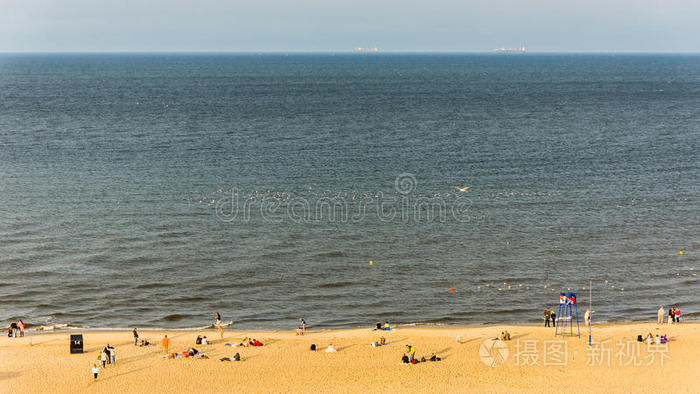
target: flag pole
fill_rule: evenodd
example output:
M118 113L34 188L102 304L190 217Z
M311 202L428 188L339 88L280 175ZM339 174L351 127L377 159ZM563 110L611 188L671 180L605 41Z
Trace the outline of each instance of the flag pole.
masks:
M593 311L592 310L592 280L589 280L589 310L588 319L587 323L589 327L589 347L591 346L592 340L592 332L591 334L592 326L591 328L592 315Z

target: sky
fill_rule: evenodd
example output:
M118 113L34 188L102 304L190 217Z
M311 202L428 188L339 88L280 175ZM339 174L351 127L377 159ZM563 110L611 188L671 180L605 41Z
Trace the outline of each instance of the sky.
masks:
M252 1L220 0L0 0L0 51L8 52L221 51L246 52L347 52L356 47L376 47L385 52L483 52L498 47L516 47L524 45L529 52L700 52L700 0L445 0L418 1L408 0L256 0Z

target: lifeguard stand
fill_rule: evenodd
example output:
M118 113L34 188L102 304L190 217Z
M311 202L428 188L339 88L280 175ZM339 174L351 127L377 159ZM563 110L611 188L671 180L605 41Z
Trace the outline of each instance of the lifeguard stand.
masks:
M560 298L555 331L555 336L576 336L580 337L580 330L578 317L576 293L569 292L571 293L560 293ZM575 321L576 330L574 332L574 319Z

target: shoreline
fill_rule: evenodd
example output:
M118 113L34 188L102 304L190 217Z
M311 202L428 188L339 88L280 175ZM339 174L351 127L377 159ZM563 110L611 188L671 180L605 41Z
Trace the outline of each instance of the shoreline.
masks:
M478 328L504 326L521 327L539 327L543 323L515 323L511 322L501 323L496 323L486 322L478 325L472 324L446 323L404 323L392 324L392 327L403 328L419 328L423 327L434 328L448 327L449 328ZM40 335L81 331L92 332L131 332L134 327L87 327L71 326L65 327L61 324L52 326L44 325L38 327L55 327L53 328L27 328L25 332L35 335ZM168 331L181 332L192 332L208 330L215 331L214 323L208 326L175 328L157 327L143 327L136 325L139 331L150 332L164 332ZM237 327L229 324L228 326L224 326L225 330L230 331L261 332L274 332L278 333L287 332L295 332L294 328L280 329L260 329L256 328L250 329ZM312 332L357 330L367 328L373 328L370 326L352 326L330 327L319 327L309 326L307 331ZM593 327L604 327L620 325L627 325L651 323L651 319L645 320L622 320L611 322L607 321L599 323L593 323ZM700 321L689 316L679 324L695 324L700 323ZM580 321L581 330L585 327L582 315Z
M581 392L650 392L669 391L668 382L673 381L672 392L691 392L700 369L697 353L700 348L700 322L689 322L671 325L647 323L593 325L593 348L609 348L610 365L588 365L588 329L581 326L581 337L554 337L554 328L537 325L446 326L392 327L392 331L374 331L370 328L311 330L299 337L294 330L277 331L225 330L223 339L212 329L193 331L163 330L141 330L140 339L147 339L157 345L145 347L134 346L131 331L83 331L85 353L69 354L69 334L82 333L78 331L49 332L15 339L0 336L0 392L171 392L176 391L207 392L363 392L382 390L387 392L412 391L445 392L483 391L488 392L540 392L545 381L548 388L563 381L576 382L566 391ZM670 341L666 348L667 358L647 365L648 358L655 354L645 344L640 344L640 365L618 365L616 343L636 344L636 335L649 333L667 335ZM171 340L170 351L181 354L191 346L208 355L209 359L162 359L161 339L166 333ZM89 373L100 350L109 343L116 348L116 363L99 369L101 374L95 381ZM482 346L493 346L497 343L507 348L503 364L486 365ZM434 353L442 360L411 365L400 363L407 343L415 347L418 359ZM545 347L553 343L568 349L560 365L544 365L547 356ZM533 365L517 365L523 345L535 344L537 363ZM264 343L262 347L232 347L225 344L239 342L245 337L257 338ZM195 345L195 337L199 334L208 335L210 345ZM512 341L493 341L505 329L512 335ZM220 358L232 356L240 352L242 362L220 362ZM387 345L374 348L370 344L385 336ZM324 352L330 343L338 350L333 353ZM311 343L318 345L316 352L308 350Z

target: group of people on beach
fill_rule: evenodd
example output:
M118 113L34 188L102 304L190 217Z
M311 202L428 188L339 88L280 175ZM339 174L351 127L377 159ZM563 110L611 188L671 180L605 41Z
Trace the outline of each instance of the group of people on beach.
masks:
M679 308L670 307L668 313L668 324L676 323L680 323L681 312ZM657 312L657 324L663 324L664 321L665 311L662 305Z
M402 358L401 362L405 364L416 364L420 362L433 361L441 361L441 358L437 357L436 353L431 353L430 357L427 359L423 356L419 361L416 355L416 348L408 343L406 346L406 351Z
M17 338L18 336L20 337L24 337L25 329L25 324L21 319L16 322L12 321L8 327L8 337Z
M661 336L658 334L656 336L652 336L652 334L648 333L647 337L643 337L640 333L637 337L637 342L645 342L650 345L653 344L663 344L668 343L668 339L666 334L665 334Z
M391 327L389 321L385 321L384 325L381 324L381 321L377 321L376 325L374 329L375 331L379 330L390 331L391 329Z
M550 326L550 319L551 321L551 325L552 327L556 327L556 313L548 308L546 308L544 312L545 325L543 326L548 327Z
M91 370L92 375L94 380L98 378L99 370L98 365L101 364L102 368L105 369L107 364L116 364L116 355L115 348L108 343L100 352L97 357L98 362L94 364Z

